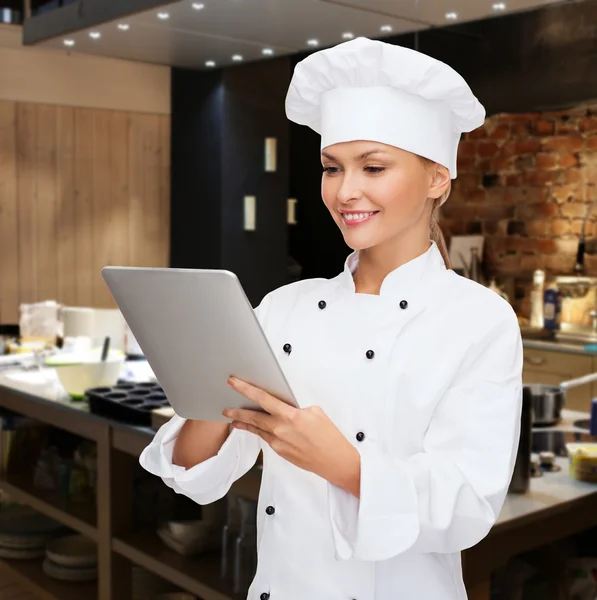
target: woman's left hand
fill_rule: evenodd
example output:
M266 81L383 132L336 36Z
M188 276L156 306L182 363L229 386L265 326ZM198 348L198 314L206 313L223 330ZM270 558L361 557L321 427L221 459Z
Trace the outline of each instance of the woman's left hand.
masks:
M266 413L254 410L230 409L223 411L223 415L233 420L233 427L251 432L259 436L279 455L302 469L315 473L335 485L358 497L360 486L360 456L358 451L347 439L320 407L312 406L302 409L293 407L263 390L248 383L232 377L227 381L235 390L261 407Z

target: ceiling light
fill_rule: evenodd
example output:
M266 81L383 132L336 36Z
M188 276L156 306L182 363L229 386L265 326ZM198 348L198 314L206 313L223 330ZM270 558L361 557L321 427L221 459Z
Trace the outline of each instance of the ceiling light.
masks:
M162 20L166 20L169 19L170 15L169 13L165 12L158 12L157 15L158 18Z
M74 46L75 45L75 41L72 39L65 39L63 42L64 45L70 47Z
M393 30L392 26L390 25L384 25L380 27L381 32L392 32Z
M119 25L118 23L118 28L123 31L128 31L130 27L130 25L125 23L120 23Z
M265 48L262 50L262 54L268 56L270 56L274 54L274 50L271 48Z
M307 44L312 47L315 47L319 45L319 41L316 39L309 39L308 41L307 39Z
M456 20L458 17L458 13L456 12L448 12L447 14L446 12L445 18L448 20Z
M354 38L354 34L351 32L344 32L342 36L344 40L350 40Z
M493 4L492 7L494 11L502 11L506 10L506 4L503 2L497 2Z
M241 62L243 59L242 55L236 54L232 56L232 60L236 62Z
M89 33L89 35L90 37L95 40L99 39L101 37L101 33L98 31L93 31Z
M192 8L196 10L201 10L205 8L205 5L202 3L197 2L193 2L192 4Z
M205 62L205 66L208 67L212 68L216 66L216 64L213 60L209 60Z

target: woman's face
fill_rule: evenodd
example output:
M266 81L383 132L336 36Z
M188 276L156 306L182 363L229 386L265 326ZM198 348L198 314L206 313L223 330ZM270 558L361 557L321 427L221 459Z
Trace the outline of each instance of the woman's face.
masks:
M354 250L362 250L398 239L410 230L419 229L422 236L428 235L430 215L434 199L443 195L450 183L449 171L443 166L432 164L428 165L416 155L389 145L366 141L354 141L327 146L322 152L323 175L322 180L322 197L324 202L341 231L348 246Z

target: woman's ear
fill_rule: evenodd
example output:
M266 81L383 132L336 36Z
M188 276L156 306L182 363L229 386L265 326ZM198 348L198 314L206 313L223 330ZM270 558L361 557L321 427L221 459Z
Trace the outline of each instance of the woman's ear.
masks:
M448 189L451 183L450 171L444 166L436 164L432 168L432 177L430 185L428 197L435 199L442 197Z

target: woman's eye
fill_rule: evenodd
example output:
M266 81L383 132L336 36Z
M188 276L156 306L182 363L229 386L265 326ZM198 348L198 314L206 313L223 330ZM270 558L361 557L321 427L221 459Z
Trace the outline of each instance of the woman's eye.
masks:
M337 167L324 167L323 170L325 174L330 175L336 174L339 170Z
M365 167L365 170L370 173L379 173L384 171L385 169L385 167L381 167L367 166L369 167Z

